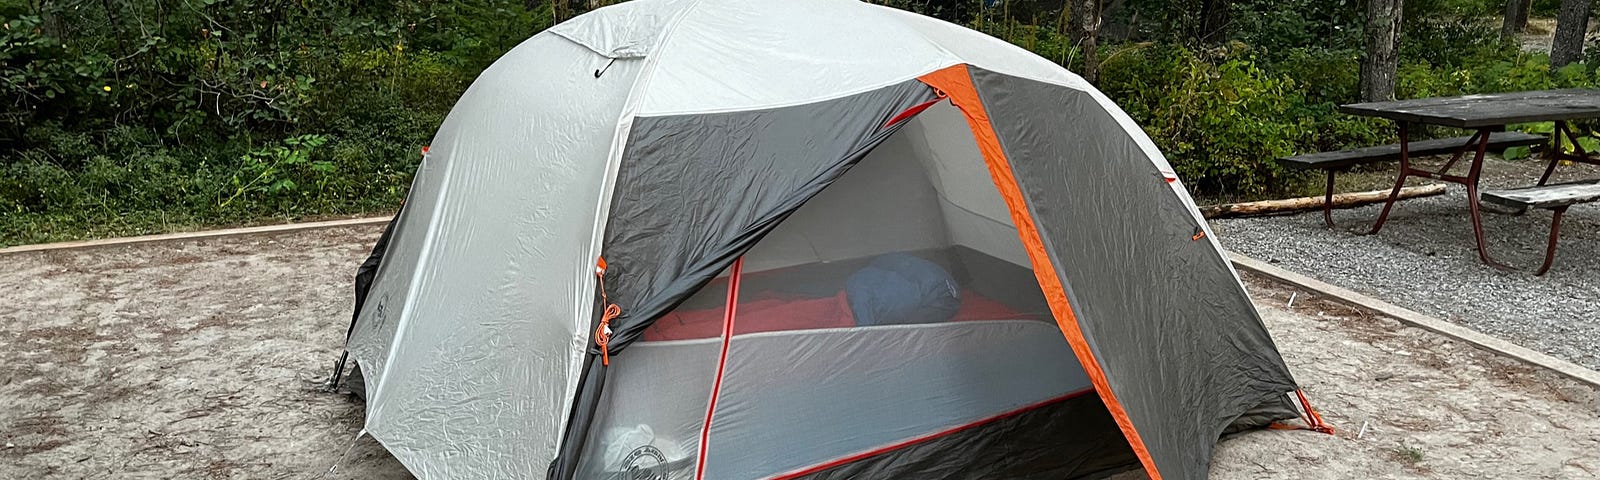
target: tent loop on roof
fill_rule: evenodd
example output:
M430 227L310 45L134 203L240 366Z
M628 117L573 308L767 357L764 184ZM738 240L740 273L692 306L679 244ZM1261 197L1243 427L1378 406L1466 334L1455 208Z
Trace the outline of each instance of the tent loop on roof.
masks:
M594 73L595 78L600 78L605 71L607 70L616 62L617 58L610 58L604 67L600 69L597 69Z

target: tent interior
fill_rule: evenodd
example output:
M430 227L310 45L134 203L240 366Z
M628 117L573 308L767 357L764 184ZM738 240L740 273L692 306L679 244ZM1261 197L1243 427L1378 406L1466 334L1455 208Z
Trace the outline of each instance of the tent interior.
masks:
M700 468L705 478L887 478L934 474L944 478L1072 478L1097 476L1138 466L1130 447L1098 396L1050 313L1003 199L995 187L963 114L946 100L917 115L762 240L740 262L655 323L623 354L613 358L597 416L580 461L578 478L694 478ZM729 304L734 305L730 338L723 339ZM659 476L635 477L644 468Z

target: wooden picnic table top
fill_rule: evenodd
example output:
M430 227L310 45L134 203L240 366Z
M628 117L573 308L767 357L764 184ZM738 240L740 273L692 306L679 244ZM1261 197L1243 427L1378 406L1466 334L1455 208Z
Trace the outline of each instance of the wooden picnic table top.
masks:
M1464 128L1480 128L1532 122L1600 118L1600 89L1559 89L1549 90L1442 97L1342 105L1340 111L1347 114L1378 117L1401 121Z

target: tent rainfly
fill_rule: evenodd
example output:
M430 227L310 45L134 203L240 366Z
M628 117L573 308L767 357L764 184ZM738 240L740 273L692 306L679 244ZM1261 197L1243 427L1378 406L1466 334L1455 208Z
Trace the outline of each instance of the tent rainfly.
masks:
M1156 479L1203 479L1220 436L1302 416L1307 428L1329 431L1307 404L1233 270L1170 166L1139 127L1100 92L1060 66L994 38L912 13L850 0L638 0L592 11L533 36L488 68L461 97L431 143L403 207L357 275L357 306L345 348L356 363L349 384L367 403L365 429L420 478L677 479L832 478L1080 478L1140 468Z

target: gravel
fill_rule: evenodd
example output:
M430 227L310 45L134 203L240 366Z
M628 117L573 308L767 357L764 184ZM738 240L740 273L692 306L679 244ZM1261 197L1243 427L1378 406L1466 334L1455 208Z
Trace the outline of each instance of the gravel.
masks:
M1221 242L1231 250L1535 349L1595 369L1600 369L1600 204L1574 205L1564 217L1556 263L1544 278L1532 275L1542 261L1552 214L1542 209L1518 215L1484 212L1484 223L1491 257L1518 270L1501 271L1480 263L1472 236L1464 186L1451 184L1445 195L1398 202L1379 235L1362 235L1378 217L1381 205L1334 211L1335 230L1324 228L1320 210L1284 216L1212 220ZM1531 185L1536 177L1538 164L1494 161L1498 174L1485 176L1484 189Z

